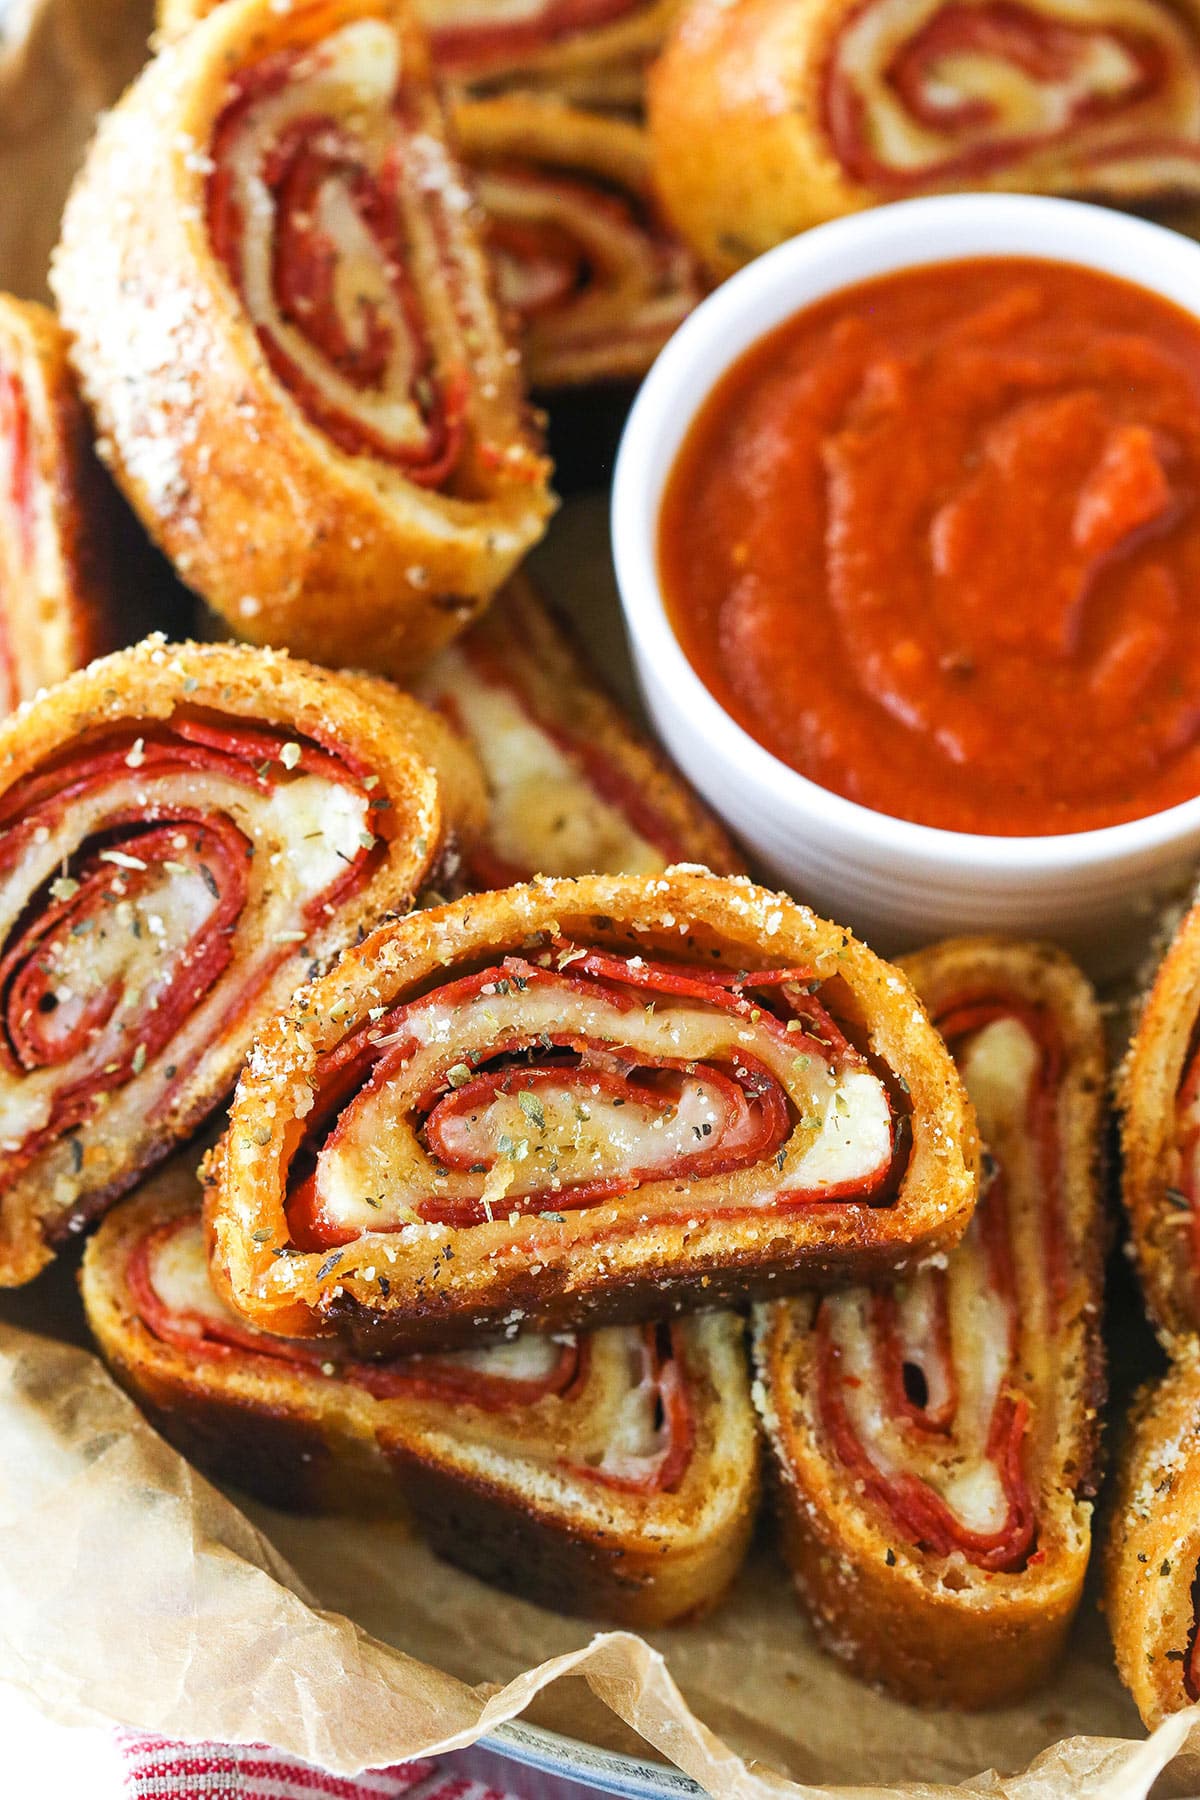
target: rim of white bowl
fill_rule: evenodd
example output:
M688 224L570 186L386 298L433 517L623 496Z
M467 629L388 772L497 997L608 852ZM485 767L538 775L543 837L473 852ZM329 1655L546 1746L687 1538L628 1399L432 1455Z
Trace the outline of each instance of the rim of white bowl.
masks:
M1200 834L1200 794L1167 809L1114 825L1070 833L1017 836L961 832L900 819L823 788L764 748L722 706L689 662L668 619L658 577L658 521L665 483L691 423L722 377L745 352L804 307L841 289L897 269L985 256L1029 256L1092 268L1121 277L1177 304L1200 321L1200 243L1149 221L1079 201L1028 195L968 194L903 200L817 226L757 258L709 295L672 336L641 386L624 427L617 455L611 503L612 551L624 617L636 652L679 692L700 733L721 745L730 763L757 785L775 783L824 824L878 850L895 850L933 866L964 865L1034 873L1068 870L1145 855Z

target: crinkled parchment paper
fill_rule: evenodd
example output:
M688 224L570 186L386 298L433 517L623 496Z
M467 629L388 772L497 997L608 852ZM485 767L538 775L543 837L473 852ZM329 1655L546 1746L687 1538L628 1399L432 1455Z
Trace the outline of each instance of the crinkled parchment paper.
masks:
M862 1687L814 1648L766 1535L728 1601L706 1623L641 1639L626 1632L601 1632L504 1597L443 1565L395 1525L303 1520L233 1504L158 1439L88 1351L71 1269L62 1263L29 1289L0 1296L0 1677L64 1724L121 1723L175 1735L271 1743L343 1772L463 1745L523 1711L596 1744L650 1747L722 1800L838 1794L916 1799L954 1793L1018 1800L1139 1800L1185 1743L1200 1707L1171 1721L1147 1742L1115 1676L1103 1621L1089 1601L1061 1674L1033 1703L978 1717L916 1712ZM141 56L148 22L139 0L0 0L0 284L38 295L65 185L96 109L110 102ZM595 508L565 512L542 568L564 599L577 598L579 567L597 570L589 624L604 616L605 564ZM1181 1757L1156 1793L1200 1792L1200 1761Z

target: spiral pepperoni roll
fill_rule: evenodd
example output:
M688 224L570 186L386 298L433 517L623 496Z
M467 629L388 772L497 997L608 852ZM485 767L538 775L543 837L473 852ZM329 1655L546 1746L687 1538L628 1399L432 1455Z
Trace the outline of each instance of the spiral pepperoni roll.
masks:
M1065 956L1042 947L966 938L919 954L905 965L955 1056L975 1105L986 1150L984 1192L963 1242L946 1257L892 1288L860 1286L760 1309L755 1332L761 1408L776 1461L786 1554L821 1639L860 1673L917 1702L972 1707L996 1704L1037 1686L1058 1656L1080 1598L1089 1554L1098 1411L1103 1391L1099 1329L1106 1241L1098 1180L1104 1089L1103 1038L1098 1009L1087 983Z
M199 1124L230 1089L257 1028L336 952L391 908L403 910L453 851L456 828L477 829L484 801L470 756L434 715L379 683L352 683L253 647L173 646L154 640L90 665L0 727L0 1286L35 1276L59 1245Z
M118 502L93 455L86 416L78 398L67 354L68 340L51 311L37 304L0 294L0 715L119 642L120 620L115 588L114 539Z
M499 295L519 321L523 356L531 385L542 390L643 375L667 339L702 297L703 287L692 255L661 220L653 193L647 136L633 121L586 110L533 94L510 94L460 103L454 114L456 137L489 220L486 238L497 271Z
M205 1469L278 1505L309 1511L399 1513L451 1562L559 1611L583 1612L638 1626L668 1623L712 1604L736 1572L755 1518L759 1462L741 1320L723 1313L692 1321L482 1340L468 1349L371 1362L330 1357L329 1345L269 1336L248 1325L217 1296L208 1274L193 1159L183 1158L111 1213L88 1248L81 1285L89 1322L113 1371L172 1442Z
M422 36L400 0L309 0L282 10L268 0L230 0L154 60L101 128L67 209L53 280L109 462L136 509L183 576L245 638L289 647L318 661L400 673L456 634L541 533L552 504L522 399L519 362L500 328L475 207L448 148Z
M669 215L714 272L723 274L812 224L887 200L936 191L989 189L1082 194L1126 203L1196 191L1200 180L1200 32L1194 10L1157 0L982 0L692 0L650 81L650 118L659 181Z
M540 875L661 873L672 863L701 864L719 873L740 873L738 856L720 826L655 746L641 735L601 683L566 628L523 575L511 582L480 622L424 669L416 691L465 736L484 770L490 802L487 828L470 852L469 877L478 888L501 888Z
M903 978L839 928L747 882L678 869L661 876L545 881L474 897L377 931L259 1038L208 1173L214 1276L240 1312L260 1327L299 1336L341 1333L371 1350L440 1346L519 1321L535 1327L660 1317L672 1306L711 1305L771 1286L903 1268L953 1243L966 1225L975 1195L974 1125L952 1064Z

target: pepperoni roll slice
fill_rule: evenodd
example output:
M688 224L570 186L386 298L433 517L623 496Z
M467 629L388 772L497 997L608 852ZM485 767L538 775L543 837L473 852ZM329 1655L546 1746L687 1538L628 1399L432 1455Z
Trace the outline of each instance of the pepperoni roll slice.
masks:
M679 7L678 0L418 0L439 74L452 83L478 89L514 87L549 89L564 97L598 106L636 106L640 103L646 63L656 54Z
M312 973L389 909L404 910L452 854L456 820L477 829L484 801L468 751L426 710L378 682L353 683L250 646L174 646L154 639L88 666L0 727L0 1286L35 1276L59 1244L200 1123L232 1087L255 1032Z
M489 828L471 851L469 874L476 888L503 887L538 875L657 874L676 861L703 864L719 873L741 872L737 856L721 828L652 743L638 733L590 669L567 630L524 577L517 577L470 632L435 658L421 677L417 692L464 734L485 770L490 800Z
M1157 973L1122 1068L1118 1088L1121 1117L1122 1191L1140 1280L1149 1315L1168 1347L1173 1340L1200 1330L1200 904L1194 904L1183 919Z
M1079 1600L1089 1553L1097 1413L1103 1386L1099 1333L1104 1232L1097 1169L1103 1119L1104 1059L1100 1016L1089 986L1066 957L1048 948L966 938L918 954L905 966L958 1061L987 1149L983 1195L961 1246L895 1287L862 1287L760 1308L754 1333L762 1412L777 1465L786 1554L821 1641L860 1672L914 1701L972 1708L998 1703L1037 1686L1058 1655Z
M797 1283L903 1268L957 1240L975 1202L973 1119L949 1058L904 979L843 930L748 882L678 868L661 877L601 877L538 882L464 900L379 930L260 1035L206 1176L215 1279L251 1323L291 1336L342 1334L362 1352L445 1346L483 1329L637 1320Z
M526 371L533 388L545 390L595 381L639 377L704 292L693 256L660 220L653 193L647 135L631 120L575 107L535 94L508 94L462 102L453 113L456 139L488 218L487 240L497 274L499 295L519 324Z
M288 647L321 662L400 673L448 640L476 613L542 531L552 505L521 397L519 365L499 326L476 210L447 145L422 37L399 0L231 0L161 53L102 125L68 207L53 280L114 474L183 577L245 638Z
M457 87L552 92L601 107L637 107L641 100L646 65L659 48L678 7L678 0L418 0L417 10L430 41L439 75ZM159 0L157 11L159 35L164 39L176 38L211 13L222 0Z
M1178 1359L1165 1377L1147 1384L1136 1398L1119 1453L1105 1552L1105 1610L1115 1646L1118 1669L1148 1728L1153 1729L1169 1715L1200 1700L1200 1412L1200 1348L1194 1340L1179 1343Z
M670 215L716 273L724 273L808 226L883 201L934 191L990 189L1083 194L1124 202L1195 193L1200 182L1200 29L1194 9L1162 0L1092 0L1084 7L1061 0L756 0L694 0L650 78L650 119L660 186Z
M0 294L0 715L115 645L118 635L111 552L116 500L94 458L86 416L77 395L67 356L67 337L48 308Z
M112 1370L175 1445L213 1473L276 1504L307 1510L406 1514L441 1555L480 1576L562 1611L596 1614L636 1627L669 1623L713 1603L736 1572L750 1536L758 1490L758 1449L741 1322L726 1313L665 1325L604 1327L595 1332L485 1340L468 1349L367 1363L329 1358L329 1346L268 1336L248 1325L217 1296L208 1275L196 1179L182 1158L111 1215L88 1248L81 1282L88 1319Z

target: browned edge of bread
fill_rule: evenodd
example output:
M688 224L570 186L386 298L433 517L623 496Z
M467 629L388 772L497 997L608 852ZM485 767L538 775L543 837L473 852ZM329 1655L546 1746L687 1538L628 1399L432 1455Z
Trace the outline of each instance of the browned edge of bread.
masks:
M1200 1345L1195 1340L1177 1345L1178 1359L1165 1376L1146 1383L1136 1397L1119 1444L1104 1547L1104 1604L1113 1640L1118 1670L1149 1730L1192 1701L1184 1681L1195 1636L1200 1574Z
M158 1227L195 1213L200 1199L192 1155L183 1154L110 1214L87 1247L80 1279L87 1318L110 1369L172 1445L213 1477L290 1511L398 1516L413 1525L439 1555L481 1578L557 1611L599 1616L637 1628L682 1621L714 1605L742 1563L757 1512L759 1453L741 1321L729 1315L710 1314L685 1326L686 1375L697 1433L692 1460L676 1491L643 1495L608 1490L554 1464L563 1402L552 1398L529 1410L528 1453L512 1443L487 1459L478 1451L478 1413L464 1402L400 1397L383 1399L310 1367L236 1350L221 1358L195 1356L153 1335L141 1318L126 1275L134 1247ZM545 1492L536 1486L548 1468L553 1478Z
M1106 1231L1099 1180L1105 1081L1102 1021L1089 984L1065 955L1052 947L985 938L953 940L906 959L904 966L934 1017L959 993L1010 988L1027 1001L1048 1005L1056 1022L1064 1063L1058 1106L1065 1214L1069 1233L1066 1301L1060 1328L1069 1348L1043 1376L1063 1401L1040 1446L1040 1475L1033 1484L1038 1521L1036 1548L1026 1567L1011 1573L981 1570L960 1554L940 1558L913 1547L880 1506L856 1492L855 1479L827 1445L810 1407L815 1387L815 1295L758 1309L755 1324L756 1399L771 1445L785 1552L818 1638L858 1673L915 1703L977 1710L1035 1691L1057 1661L1081 1596L1089 1554L1104 1376L1099 1330ZM1038 1394L1028 1383L1035 1436Z
M659 878L598 877L533 883L467 899L387 926L347 953L331 976L303 991L292 1014L266 1027L243 1074L227 1132L205 1167L216 1284L259 1326L293 1335L343 1334L369 1354L468 1341L477 1330L619 1321L846 1278L869 1279L910 1268L954 1245L965 1228L975 1201L977 1157L974 1117L951 1060L904 977L841 928L745 880L676 869ZM734 1219L711 1207L702 1217L688 1217L690 1183L677 1183L660 1219L647 1216L648 1189L548 1218L498 1219L465 1229L425 1226L416 1240L385 1231L363 1232L331 1256L288 1247L285 1183L302 1126L289 1095L370 1011L435 988L462 971L484 967L541 934L651 955L685 952L711 968L714 956L741 968L802 965L813 972L846 1024L907 1090L912 1141L896 1195L883 1206L848 1199L818 1206L744 1208Z

